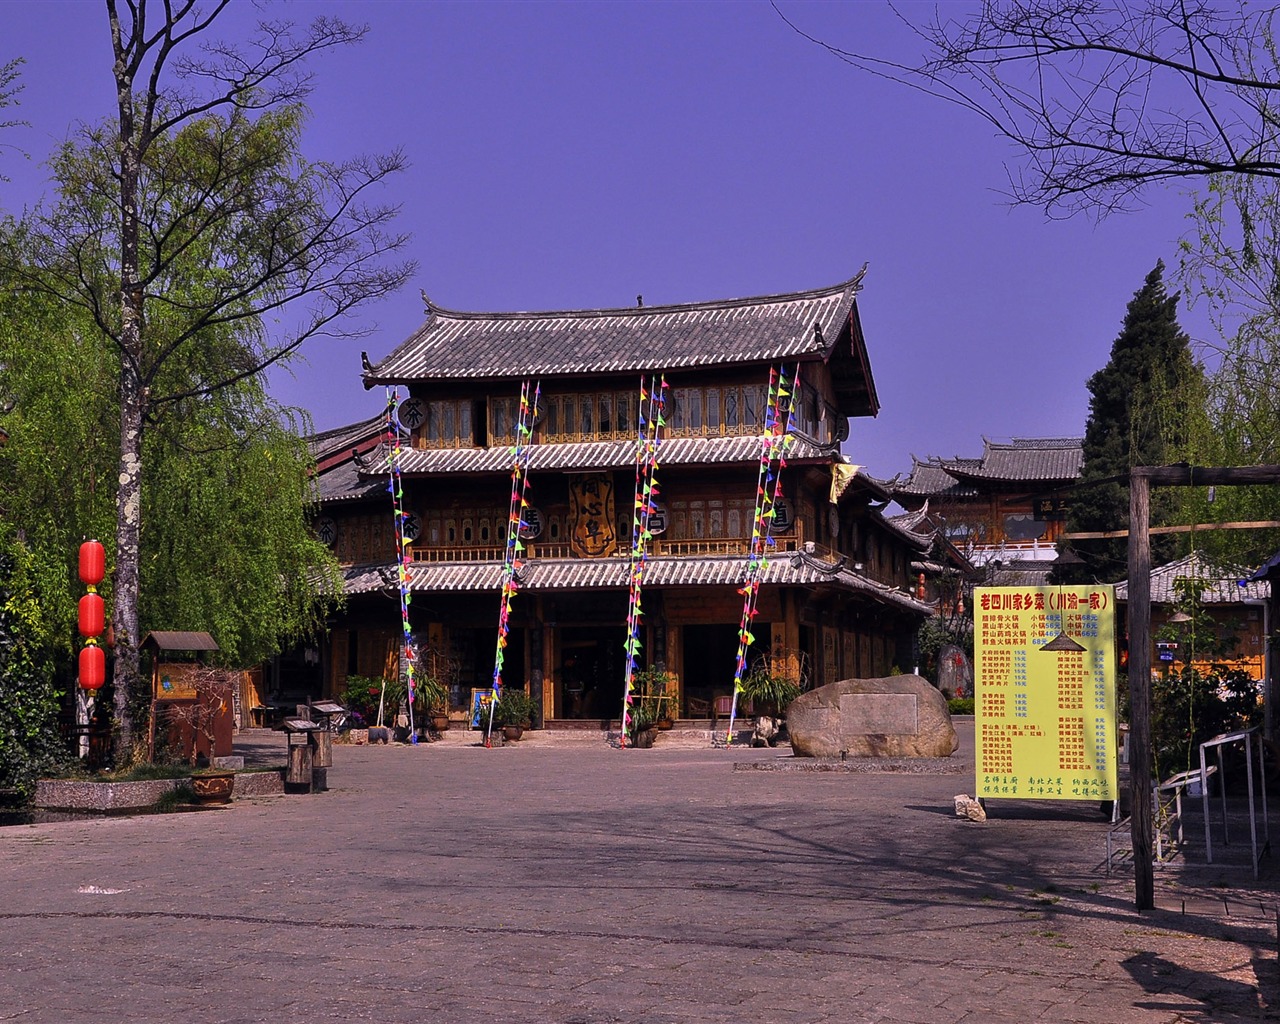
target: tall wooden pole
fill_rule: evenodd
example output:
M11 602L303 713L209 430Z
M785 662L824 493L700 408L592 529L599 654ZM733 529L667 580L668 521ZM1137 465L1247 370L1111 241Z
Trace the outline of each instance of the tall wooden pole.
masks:
M1147 467L1135 467L1130 474L1130 513L1128 555L1128 619L1129 651L1128 680L1130 696L1130 784L1131 834L1135 876L1135 901L1138 911L1154 908L1154 885L1152 855L1152 809L1150 688L1151 678L1150 583L1151 559L1149 525L1150 478Z

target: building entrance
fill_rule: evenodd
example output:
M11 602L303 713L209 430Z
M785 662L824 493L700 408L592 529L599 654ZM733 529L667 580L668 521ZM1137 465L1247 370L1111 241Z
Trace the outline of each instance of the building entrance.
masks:
M623 662L625 631L622 627L593 626L589 627L563 627L560 631L559 702L559 717L574 719L611 719L621 715L625 667Z
M689 717L706 717L715 697L732 695L738 643L738 625L716 624L712 625L685 625L682 630L684 710Z

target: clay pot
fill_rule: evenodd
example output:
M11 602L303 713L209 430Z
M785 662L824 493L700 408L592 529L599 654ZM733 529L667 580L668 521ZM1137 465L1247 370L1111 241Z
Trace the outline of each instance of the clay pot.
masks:
M235 779L235 773L231 771L213 771L193 775L191 779L192 790L196 801L203 804L225 804L231 800Z

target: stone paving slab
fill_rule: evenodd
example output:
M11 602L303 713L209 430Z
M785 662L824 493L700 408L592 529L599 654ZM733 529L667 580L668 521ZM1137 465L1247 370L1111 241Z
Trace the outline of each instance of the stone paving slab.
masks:
M909 1024L1073 1024L1227 1024L1274 1019L1279 1001L1274 864L1256 884L1248 868L1190 863L1157 871L1157 911L1132 911L1132 878L1102 872L1104 823L1095 806L1000 802L982 825L955 819L951 801L973 778L939 773L734 771L734 765L780 759L786 751L673 746L640 751L521 743L494 750L450 743L336 748L327 793L242 799L212 812L0 828L0 1022L165 1021L193 1015L210 1022L323 1020L706 1024L733 1022ZM283 759L282 736L243 734L237 748L251 764Z

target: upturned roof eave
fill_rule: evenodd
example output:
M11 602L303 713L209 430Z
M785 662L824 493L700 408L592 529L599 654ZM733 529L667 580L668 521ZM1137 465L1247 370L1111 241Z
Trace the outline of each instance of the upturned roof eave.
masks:
M427 320L385 358L361 375L366 389L421 379L498 379L534 373L549 378L608 373L692 369L707 366L762 363L783 359L814 361L830 359L844 331L822 331L809 324L779 352L778 347L722 353L702 352L675 357L658 354L649 359L627 354L605 366L598 361L530 363L527 367L472 365L415 372L395 368L409 360L416 346L422 345L428 334L446 323L534 323L557 320L640 319L715 312L842 297L827 326L849 320L866 266L855 277L835 285L811 290L754 297L668 305L534 312L466 312L451 310L426 300ZM864 350L859 358L870 389L875 392ZM868 401L878 410L874 392Z

